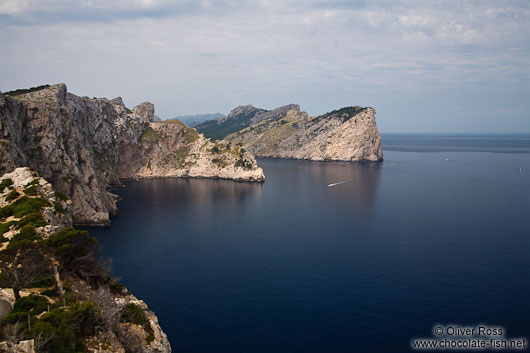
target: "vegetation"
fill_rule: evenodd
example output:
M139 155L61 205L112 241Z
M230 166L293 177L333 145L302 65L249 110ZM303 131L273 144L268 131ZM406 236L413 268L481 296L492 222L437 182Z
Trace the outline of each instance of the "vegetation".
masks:
M9 202L10 201L14 200L20 196L20 192L19 194L16 190L11 190L7 196L5 200Z
M0 219L12 216L19 218L29 214L36 213L41 211L43 207L49 207L51 206L50 202L45 199L41 197L31 198L24 196L13 203L4 207L0 209Z
M25 225L27 226L23 226L17 234L13 236L7 247L7 249L14 248L18 246L22 243L32 242L38 240L42 239L36 232L34 227L32 226L34 225Z
M14 347L20 340L35 339L35 352L71 353L88 351L83 342L97 333L103 337L116 336L127 352L137 352L142 346L143 334L134 326L126 323L140 325L145 332L145 341L148 343L154 340L154 331L144 310L135 304L124 305L116 302L115 297L118 293L124 294L124 287L109 275L103 264L99 259L99 248L97 240L84 231L73 228L67 228L52 234L44 240L35 229L48 225L41 211L45 207L54 207L56 212L64 213L62 201L68 200L66 195L56 192L57 201L52 203L41 197L13 195L10 204L0 209L0 218L15 217L16 220L0 223L0 242L9 241L7 247L0 251L0 287L13 289L16 300L12 311L0 321L0 341L5 341L9 351L14 351ZM33 294L22 298L21 291L29 288L37 288L41 295ZM2 235L11 229L19 231L9 240ZM37 189L39 180L35 179L25 190ZM61 281L56 282L56 273L60 273ZM1 181L7 186L13 185L8 181ZM11 191L7 196L15 194Z
M58 213L65 214L66 212L61 203L57 201L54 201L53 204L56 213Z
M163 139L164 135L160 132L154 130L150 127L148 127L144 132L141 137L141 142L144 143L154 143L159 141Z
M314 121L318 121L332 116L338 116L342 117L344 123L345 122L349 120L364 110L365 109L359 106L354 106L352 107L346 107L326 113L314 119Z
M139 325L141 325L147 334L146 338L146 342L148 343L154 340L154 332L149 321L144 312L140 307L133 303L128 303L124 308L121 314L120 318L121 322L125 322L132 323Z
M251 162L247 160L242 157L237 160L236 159L235 165L236 167L240 167L246 170L252 170L252 164Z
M17 301L20 297L19 291L33 283L52 276L50 260L43 254L42 248L38 243L34 243L26 239L20 239L16 242L15 238L20 234L17 234L9 243L7 248L0 252L0 270L1 274L0 281L0 287L9 287L13 289L14 295Z
M25 194L29 196L36 196L37 194L37 186L35 185L27 187L23 190L24 194Z
M221 158L216 158L212 159L212 163L216 164L219 168L223 168L227 166L228 164L225 158L223 157L219 157Z
M246 114L240 114L235 116L231 116L229 119L225 119L220 123L216 120L209 120L202 123L196 126L197 131L204 134L206 137L216 139L222 139L230 134L238 131L250 126L252 117L253 119L258 113L262 113L265 111L260 109L255 109Z
M12 225L18 223L15 221L10 221L12 222L0 223L0 235L2 235L8 231Z
M33 92L37 91L50 87L50 85L42 85L40 86L32 87L28 89L19 89L11 91L6 92L3 94L11 96L16 96Z
M98 316L98 312L93 303L86 301L82 303L76 303L66 308L57 307L41 316L32 326L28 333L30 337L34 337L40 334L50 339L43 347L46 352L67 353L84 352L86 349L83 344L83 339L87 338L95 334L99 321Z
M55 194L56 198L64 202L67 202L69 198L68 197L67 195L59 191L55 191Z
M174 165L177 168L182 168L186 167L189 163L186 162L187 157L189 156L190 148L189 146L182 146L177 150L173 153L167 154L169 155L164 156L163 163L170 165Z
M13 180L8 178L6 179L2 179L0 182L0 192L4 190L4 188L9 187L13 185Z
M20 220L17 222L16 227L18 229L29 225L33 228L41 227L46 225L48 224L44 219L40 213L32 213L25 216Z

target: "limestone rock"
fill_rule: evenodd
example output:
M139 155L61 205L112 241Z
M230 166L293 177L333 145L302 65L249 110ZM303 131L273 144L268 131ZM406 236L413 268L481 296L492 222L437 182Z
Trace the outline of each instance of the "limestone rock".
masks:
M305 112L301 112L298 106L291 105L275 114L259 120L246 128L226 136L226 140L234 144L242 144L252 153L259 157L271 157L322 160L349 161L353 162L382 160L383 156L380 137L375 120L375 109L371 108L351 107L343 108L320 116L310 117Z
M30 167L51 183L56 190L68 195L72 202L72 214L74 223L80 225L106 225L110 223L110 216L117 213L117 196L110 192L111 187L120 185L122 179L143 177L172 176L223 178L252 181L264 179L262 169L258 168L254 158L247 153L243 153L242 162L225 157L226 163L207 157L206 148L210 141L184 125L170 122L154 123L154 106L147 102L140 104L131 111L125 107L121 98L112 99L79 97L67 92L65 84L57 84L12 97L0 93L0 174L21 166ZM192 152L194 156L186 156L184 163L179 163L184 151ZM193 140L182 140L191 135L198 136ZM160 140L158 133L164 135Z

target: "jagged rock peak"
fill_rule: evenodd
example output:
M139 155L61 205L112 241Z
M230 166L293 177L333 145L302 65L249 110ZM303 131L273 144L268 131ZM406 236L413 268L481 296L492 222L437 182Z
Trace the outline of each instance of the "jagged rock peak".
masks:
M219 121L227 120L230 119L241 116L253 116L260 113L266 112L266 110L255 107L254 106L249 104L244 106L239 106L235 108L224 118L219 119Z
M139 116L147 122L152 122L154 118L154 106L152 103L148 102L144 102L140 104L133 108L132 112Z

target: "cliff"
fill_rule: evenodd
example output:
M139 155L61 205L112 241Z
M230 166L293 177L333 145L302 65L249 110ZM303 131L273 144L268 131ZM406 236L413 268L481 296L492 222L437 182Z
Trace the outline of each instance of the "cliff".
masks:
M375 108L347 107L315 117L309 117L307 113L300 111L299 106L292 104L269 111L256 108L252 106L237 107L228 115L226 119L217 121L217 130L213 122L197 126L198 131L203 131L207 135L213 131L232 144L241 144L252 153L259 157L269 157L324 160L349 161L353 162L382 160L381 140L375 120ZM205 125L211 130L204 131Z
M97 241L86 232L72 228L72 201L65 195L52 189L52 185L28 168L17 168L13 172L4 174L0 179L0 288L0 341L0 351L13 352L15 347L28 346L39 352L121 352L170 353L171 348L166 336L158 324L158 320L143 301L138 299L112 278L98 260Z
M264 181L263 170L258 167L253 156L236 146L226 146L221 150L215 149L215 143L177 121L155 122L154 106L146 101L130 111L119 97L114 99L79 97L68 92L64 84L51 86L42 86L32 90L15 91L10 95L0 93L0 174L21 166L30 167L52 183L55 189L69 196L72 201L72 219L75 224L90 225L109 225L109 217L117 212L117 196L109 192L112 186L120 185L121 179L166 176L188 177L223 178L250 181Z

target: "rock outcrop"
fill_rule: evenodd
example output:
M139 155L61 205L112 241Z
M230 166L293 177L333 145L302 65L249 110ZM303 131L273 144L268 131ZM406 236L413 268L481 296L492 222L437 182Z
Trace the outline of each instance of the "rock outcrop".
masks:
M289 105L270 111L261 111L256 108L244 107L238 107L229 116L239 116L242 111L246 111L248 126L238 131L229 134L223 138L233 144L241 144L252 153L259 157L271 157L322 160L349 161L353 162L382 160L383 156L380 137L375 120L375 108L349 107L343 108L320 116L310 117L296 105Z
M121 179L164 176L186 177L223 178L250 181L264 181L263 170L258 167L252 155L236 146L230 146L219 152L212 147L213 142L177 121L155 122L154 107L151 103L145 102L130 110L123 103L121 98L114 99L79 97L68 92L64 84L50 86L42 86L34 90L17 91L16 96L0 94L0 174L21 166L30 167L52 183L55 189L69 196L72 201L72 216L75 224L86 225L109 225L109 217L117 212L117 196L109 192L112 186L120 185Z
M65 195L54 190L51 184L26 166L0 176L0 283L6 288L0 288L0 301L7 303L8 312L2 312L0 324L2 332L13 332L6 341L0 342L0 351L15 351L23 341L47 352L56 351L122 352L171 353L171 346L154 313L149 310L148 306L112 279L88 249L94 242L86 235L72 228L72 201ZM39 278L54 279L37 285ZM89 272L78 271L83 266L87 267Z

